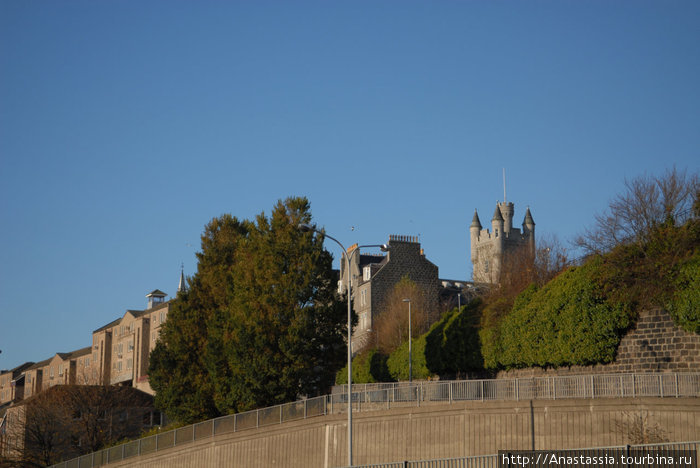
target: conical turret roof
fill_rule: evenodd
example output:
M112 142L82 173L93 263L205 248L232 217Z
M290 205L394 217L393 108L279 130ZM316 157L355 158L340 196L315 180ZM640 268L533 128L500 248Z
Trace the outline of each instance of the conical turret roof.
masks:
M475 228L482 229L482 226L479 219L476 208L474 214L470 228Z
M504 221L499 206L497 205L493 216L492 221Z
M526 212L525 217L523 223L525 225L535 225L535 223L532 217L529 207L528 206Z

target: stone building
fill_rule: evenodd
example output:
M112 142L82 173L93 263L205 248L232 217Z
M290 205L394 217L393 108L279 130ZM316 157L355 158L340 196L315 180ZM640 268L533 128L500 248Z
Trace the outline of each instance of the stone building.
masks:
M476 209L470 227L471 249L471 259L473 266L473 282L478 283L498 284L502 276L509 264L512 268L524 263L516 261L525 258L534 258L535 252L535 224L528 206L521 229L513 228L514 204L506 201L497 204L491 223L491 230L483 229Z
M126 385L131 386L150 394L154 393L149 384L147 375L149 362L149 356L160 334L160 328L167 318L170 302L165 300L167 294L157 289L146 295L148 299L147 309L141 310L127 310L123 316L101 327L93 332L93 358L97 364L96 368L100 377L100 382L104 385Z
M0 371L0 406L17 400L21 400L24 396L24 371L33 365L33 362L28 362L9 370Z
M353 302L353 309L358 317L358 323L354 331L353 351L356 352L365 347L368 342L374 319L382 312L382 308L392 289L405 275L425 291L427 302L437 309L439 285L438 267L426 258L417 237L394 235L390 235L387 254L362 254L356 244L348 249L350 260L350 268ZM341 267L339 285L339 292L344 293L347 283L347 271L345 255L340 262Z

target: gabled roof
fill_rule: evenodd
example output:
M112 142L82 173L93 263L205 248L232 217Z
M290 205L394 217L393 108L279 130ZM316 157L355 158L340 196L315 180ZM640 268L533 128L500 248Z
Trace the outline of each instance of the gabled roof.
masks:
M122 317L119 318L93 331L93 333L96 333L112 327L118 324L122 319Z
M68 352L59 352L53 357L58 356L65 361L66 360L75 359L75 358L90 354L93 347L89 346L80 349Z
M160 289L156 289L145 296L147 297L166 297L167 295L168 294L164 292L159 290Z
M44 367L50 363L50 362L53 358L53 355L51 358L38 362L26 369L26 371L30 370L37 369Z

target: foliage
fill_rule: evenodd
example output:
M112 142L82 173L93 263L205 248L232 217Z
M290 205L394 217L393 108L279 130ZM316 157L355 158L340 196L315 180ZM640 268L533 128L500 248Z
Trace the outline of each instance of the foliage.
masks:
M621 335L630 324L631 312L628 304L607 302L591 275L600 261L594 261L582 267L571 268L540 289L533 287L528 289L516 299L512 310L500 323L498 341L487 350L493 354L483 357L490 367L511 367L580 365L609 362L613 360Z
M481 299L475 299L460 309L456 308L445 313L440 321L432 326L426 337L425 359L428 369L435 374L453 374L483 369L483 358L481 352L481 345L478 332L479 318L479 310L482 303Z
M680 270L679 274L676 279L676 291L667 307L675 322L681 327L687 331L696 333L700 333L700 253L696 252L693 258L686 263Z
M205 227L197 272L190 281L189 290L174 301L160 341L151 355L149 372L152 386L157 393L156 402L172 418L189 423L216 416L291 401L300 395L319 394L332 385L336 371L344 361L345 307L336 295L330 255L323 247L323 236L299 232L297 225L311 222L309 204L305 198L290 198L276 204L269 218L262 213L253 221L241 221L227 214L212 221Z
M400 381L405 381L409 380L409 345L408 339L398 347L388 358L386 363L389 372L393 380ZM411 345L412 379L419 380L429 378L432 374L428 369L426 363L425 349L426 343L426 333L417 338L413 339Z
M387 367L387 356L383 354L376 349L370 349L355 356L352 361L352 369L353 383L362 383L387 382L392 380ZM347 365L336 373L336 384L340 385L347 384Z

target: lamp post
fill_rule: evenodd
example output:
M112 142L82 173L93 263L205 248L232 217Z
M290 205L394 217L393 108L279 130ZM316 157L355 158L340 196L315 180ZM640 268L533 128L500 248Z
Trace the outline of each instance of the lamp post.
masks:
M411 320L411 301L409 298L405 298L402 302L408 302L408 306L409 318L408 322L409 336L409 383L412 382L412 353Z
M332 240L340 246L346 259L347 286L348 298L347 325L347 357L348 379L348 393L347 391L348 404L348 466L353 467L352 423L352 316L351 293L351 259L358 250L363 247L378 247L383 251L389 251L388 245L384 244L358 246L350 255L347 250L338 240L324 232L321 232L311 225L302 223L297 228L303 232L318 232Z

